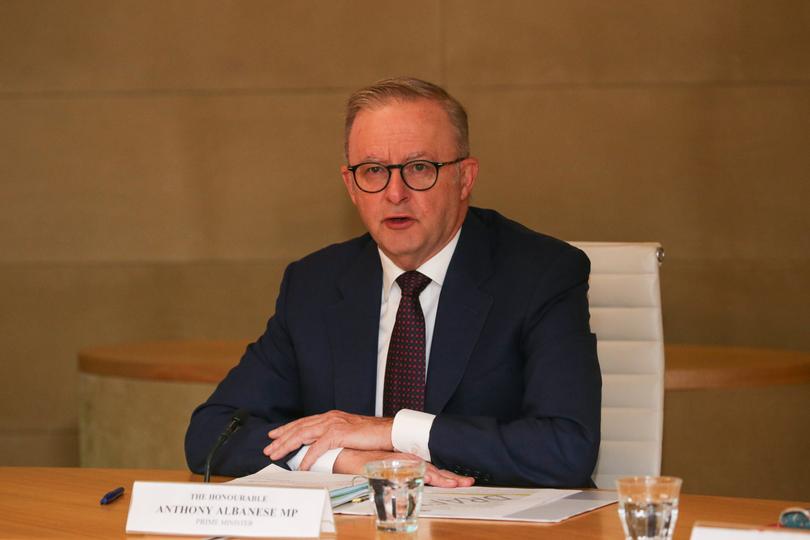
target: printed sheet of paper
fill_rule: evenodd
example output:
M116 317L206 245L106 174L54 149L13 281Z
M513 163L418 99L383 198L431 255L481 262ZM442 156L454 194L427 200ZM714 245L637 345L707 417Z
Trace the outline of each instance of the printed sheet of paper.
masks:
M362 476L342 474L311 472L313 471L297 471L293 472L272 464L253 474L232 480L227 483L241 485L258 485L280 487L325 488L331 491L340 489L349 486L366 485L366 479Z
M473 487L467 488L443 489L427 487L423 496L423 505L419 516L434 517L468 517L472 512L480 519L498 519L527 509L536 506L550 503L577 492L573 490L540 490L497 488L477 488Z
M430 487L425 487L420 517L546 522L558 522L578 514L609 504L616 501L615 492L544 489L474 487L449 489ZM348 504L334 509L334 513L369 515L373 513L372 503L368 500L360 503Z
M365 477L352 475L314 472L310 471L290 471L272 464L254 474L232 480L230 484L242 485L305 488L324 488L329 491L330 499L330 504L333 508L349 502L368 493L368 485Z
M425 486L420 517L546 522L559 522L578 514L616 502L616 492L595 490L589 491L569 490L474 487L449 489ZM333 492L352 486L366 486L366 480L361 476L305 471L292 472L272 464L257 473L233 480L232 484L289 487L324 487ZM333 512L339 514L373 515L373 508L369 500L357 503L349 503L334 507Z

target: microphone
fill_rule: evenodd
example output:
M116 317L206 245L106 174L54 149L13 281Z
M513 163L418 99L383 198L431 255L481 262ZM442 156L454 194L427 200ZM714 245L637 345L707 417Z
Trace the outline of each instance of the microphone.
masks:
M229 423L207 455L205 463L204 480L206 483L210 481L211 465L214 456L219 448L250 418L250 412L246 409L242 408L237 410L231 418Z

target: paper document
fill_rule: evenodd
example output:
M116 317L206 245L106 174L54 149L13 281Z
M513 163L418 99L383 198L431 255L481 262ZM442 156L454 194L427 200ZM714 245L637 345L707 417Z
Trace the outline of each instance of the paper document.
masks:
M616 493L607 491L592 491L479 487L450 489L431 487L424 487L422 507L419 513L420 517L542 522L559 522L573 516L617 501ZM334 509L336 514L373 515L373 508L371 500L349 504Z
M607 505L617 501L616 491L503 488L498 487L440 488L426 486L424 490L420 517L546 522L559 522L575 515ZM229 482L233 484L279 487L324 488L329 490L332 508L336 514L374 515L371 501L351 502L368 494L367 480L362 476L304 471L290 471L272 464L258 472Z
M329 491L332 507L347 503L357 498L365 496L368 490L368 485L364 477L355 475L324 473L308 471L291 471L272 464L251 475L232 480L228 483L240 485L252 485L276 487L323 488Z

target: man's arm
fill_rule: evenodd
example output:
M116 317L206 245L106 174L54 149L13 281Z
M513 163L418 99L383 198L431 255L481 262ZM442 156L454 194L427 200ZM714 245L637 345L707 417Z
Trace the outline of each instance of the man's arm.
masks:
M201 474L208 452L237 409L245 407L252 415L244 427L235 433L219 451L212 464L212 470L219 474L237 476L253 473L269 464L270 460L262 452L268 441L268 432L301 416L298 374L293 347L286 326L286 302L292 264L285 273L276 305L276 313L269 321L265 332L258 341L248 347L239 364L232 369L207 400L193 412L185 440L186 459L190 469ZM283 467L293 454L288 454L275 460Z

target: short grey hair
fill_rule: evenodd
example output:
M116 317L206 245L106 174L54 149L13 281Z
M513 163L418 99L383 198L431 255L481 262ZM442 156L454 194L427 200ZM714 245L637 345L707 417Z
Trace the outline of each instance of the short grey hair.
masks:
M371 85L355 91L348 99L346 110L344 141L344 152L348 162L349 136L357 114L361 111L376 108L397 100L406 101L425 99L438 103L446 112L452 125L456 132L456 146L460 157L467 157L469 153L469 134L467 113L461 103L438 85L420 79L409 77L396 77L381 80Z

